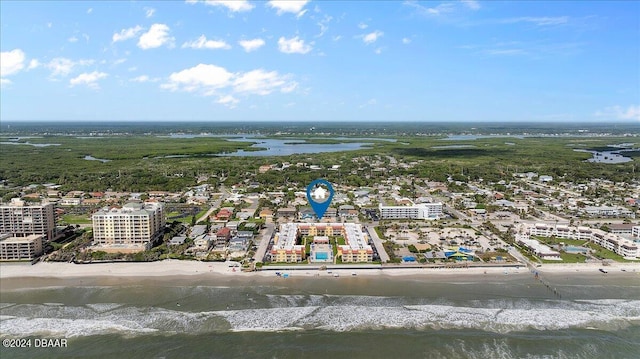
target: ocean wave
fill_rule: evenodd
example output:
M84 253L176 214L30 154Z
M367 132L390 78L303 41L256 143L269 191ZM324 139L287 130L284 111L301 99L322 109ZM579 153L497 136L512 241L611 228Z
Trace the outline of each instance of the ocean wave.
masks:
M94 304L86 304L86 307L90 308L96 312L101 313L111 311L115 309L123 306L123 304L115 303L96 303Z
M1 309L12 306L16 305L16 303L7 303L4 302L0 303L0 309Z
M68 338L83 336L118 333L124 335L129 335L142 334L156 332L157 329L143 327L137 322L130 320L121 320L115 321L107 319L103 320L87 319L34 318L10 318L12 319L2 320L2 336L16 336L21 337L27 335L41 335L62 336Z
M336 332L393 328L402 329L471 329L499 333L518 332L532 330L559 330L571 328L586 328L609 331L616 331L632 325L640 325L640 300L615 300L611 299L571 301L553 300L499 300L469 301L465 305L446 303L407 304L398 298L387 297L309 295L270 295L269 307L234 310L204 311L192 312L177 309L127 306L121 303L97 303L80 306L67 306L44 304L18 304L5 306L0 309L1 336L54 335L69 337L116 333L124 335L190 333L197 334L214 332L243 331L327 330Z

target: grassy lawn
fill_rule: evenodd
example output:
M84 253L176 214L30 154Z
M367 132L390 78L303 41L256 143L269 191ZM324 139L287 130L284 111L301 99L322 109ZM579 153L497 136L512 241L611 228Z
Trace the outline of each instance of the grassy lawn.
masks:
M62 220L64 223L71 224L90 224L93 222L92 221L90 217L86 215L74 215L66 214L68 215L63 215Z
M306 255L310 255L310 247L313 240L312 236L308 236L304 238L305 248L305 252L308 254Z
M609 259L618 262L631 262L626 260L621 256L600 246L593 243L588 243L590 244L586 245L594 251L592 252L595 257L605 259Z
M566 245L578 246L582 246L590 242L587 240L581 240L565 239L561 238L549 237L534 236L533 238L539 241L548 245L553 245L563 243Z
M177 218L172 218L171 221L177 221L186 224L190 224L192 221L192 216L185 216L187 217Z
M544 263L552 263L550 264L557 263L585 263L587 257L584 256L580 254L573 254L562 252L561 251L560 256L562 259L562 261L544 260L541 261Z
M202 216L206 214L209 209L210 208L206 208L202 210L196 214L196 219L198 219L202 217Z
M581 246L587 247L593 250L592 253L597 258L612 260L618 262L629 262L619 255L587 240L576 240L535 236L534 238L545 244L550 245L562 243L567 244L565 245ZM586 258L586 257L579 254L575 254L561 253L562 263L584 263ZM559 263L556 261L544 261L544 263Z

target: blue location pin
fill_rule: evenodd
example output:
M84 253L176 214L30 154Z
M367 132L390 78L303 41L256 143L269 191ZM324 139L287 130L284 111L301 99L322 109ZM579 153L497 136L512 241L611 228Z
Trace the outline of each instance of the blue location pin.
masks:
M307 198L311 206L319 220L321 220L324 214L330 205L334 194L334 191L331 185L327 180L322 179L318 179L311 182L307 189Z

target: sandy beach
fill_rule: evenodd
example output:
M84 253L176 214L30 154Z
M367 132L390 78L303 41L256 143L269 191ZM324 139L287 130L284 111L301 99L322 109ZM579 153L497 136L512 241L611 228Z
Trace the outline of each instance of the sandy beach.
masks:
M195 276L220 275L240 278L245 277L273 277L276 273L270 269L256 272L242 272L239 267L234 267L232 263L171 260L165 260L156 262L144 263L114 263L80 264L53 262L41 262L34 265L27 263L0 263L0 279L11 278L55 278L104 277L140 277ZM354 275L363 276L447 276L464 274L465 276L474 275L530 273L529 268L497 267L443 268L398 268L386 267L382 269L348 269L318 270L312 269L282 270L281 272L297 276L350 276ZM574 273L602 275L599 269L603 268L608 272L619 272L640 273L640 263L615 263L605 267L599 264L546 264L535 269L541 274L550 273L570 274Z

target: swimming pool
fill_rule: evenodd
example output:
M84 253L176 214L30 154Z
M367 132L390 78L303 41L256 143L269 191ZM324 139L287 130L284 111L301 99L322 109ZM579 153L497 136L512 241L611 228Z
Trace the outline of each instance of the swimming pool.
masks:
M578 253L582 254L586 254L588 253L590 249L585 247L577 246L565 246L564 248L565 252L573 254L578 254Z

